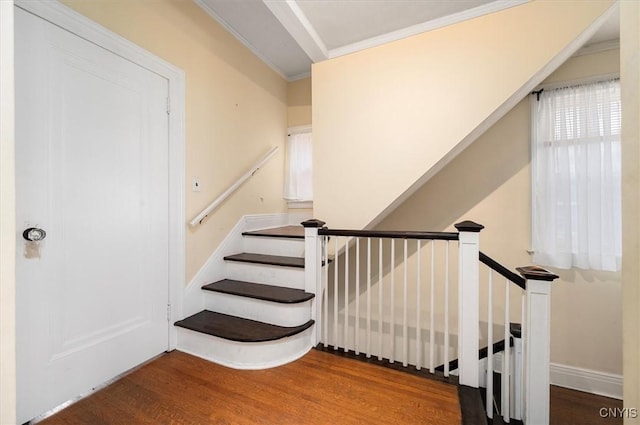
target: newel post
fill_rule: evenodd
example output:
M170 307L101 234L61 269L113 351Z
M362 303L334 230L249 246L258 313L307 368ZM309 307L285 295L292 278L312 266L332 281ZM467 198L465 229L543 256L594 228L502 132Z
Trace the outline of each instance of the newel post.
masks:
M316 295L311 302L311 317L315 322L314 331L313 346L317 345L320 341L321 337L321 316L322 310L321 305L323 296L322 291L322 239L318 234L318 230L324 226L325 222L315 219L311 219L301 223L305 229L305 291Z
M524 374L525 385L524 390L524 423L545 425L549 424L550 382L550 300L551 284L558 276L542 268L535 266L529 266L515 269L526 279L525 307L526 311L526 327L523 333L525 357Z
M479 233L485 227L472 221L465 221L454 225L459 233L459 257L458 322L458 332L459 384L477 388L479 384Z

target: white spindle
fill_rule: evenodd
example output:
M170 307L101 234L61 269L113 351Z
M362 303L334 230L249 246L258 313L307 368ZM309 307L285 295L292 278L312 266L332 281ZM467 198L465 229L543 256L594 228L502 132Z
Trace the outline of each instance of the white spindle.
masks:
M367 290L366 288L367 296L367 314L366 322L367 320L366 343L366 352L367 358L371 358L371 238L367 238Z
M408 363L408 295L408 275L407 271L408 265L408 240L404 238L403 255L404 255L403 260L403 366L407 367Z
M390 354L389 359L390 363L394 363L395 357L395 309L394 310L395 302L395 240L391 238L391 264L390 271L391 275L390 294Z
M488 285L488 289L487 304L488 308L487 313L487 339L488 351L487 358L486 407L486 412L489 419L493 419L493 341L493 271L489 268Z
M378 269L379 267L378 282L378 327L379 347L378 360L382 360L383 356L383 330L384 326L383 317L383 254L383 241L381 237L379 240L379 256Z
M328 295L329 269L329 258L328 254L329 246L329 237L324 235L322 246L323 246L324 272L324 276L322 288L322 296L323 318L323 339L325 348L329 346L328 337L328 302L329 304Z
M359 339L360 331L359 321L360 317L360 251L360 238L356 238L356 245L355 268L355 308L354 331L355 337L354 346L356 355L359 354L359 350L360 338Z
M430 360L430 373L434 374L435 370L435 299L435 240L431 240L431 262L430 266L431 268L430 297L430 344L429 342L430 350L429 358Z
M447 377L449 376L449 311L449 241L446 241L445 260L445 277L444 306L444 319L445 323L444 330L444 376Z
M347 237L345 245L345 279L344 300L345 304L344 311L344 352L348 352L349 320L349 256L349 240Z
M338 350L339 343L338 328L338 321L339 299L338 285L339 281L339 242L338 243L339 237L335 236L335 242L334 249L335 253L334 264L334 289L333 293L334 305L334 321L333 326L334 350Z
M417 245L416 251L417 259L416 301L416 369L420 370L422 365L421 328L421 243L420 239L416 239Z
M510 388L509 382L510 366L510 301L509 296L510 282L505 279L505 305L504 328L504 351L502 367L501 405L504 423L510 423L510 402L509 398Z

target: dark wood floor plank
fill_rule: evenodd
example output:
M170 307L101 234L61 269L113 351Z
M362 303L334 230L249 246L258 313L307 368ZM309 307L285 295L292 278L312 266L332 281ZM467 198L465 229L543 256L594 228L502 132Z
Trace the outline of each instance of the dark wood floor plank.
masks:
M451 425L460 423L460 414L455 386L312 350L302 359L277 368L254 371L229 369L177 351L169 353L142 367L91 396L80 401L42 422L46 425L71 424L187 424L290 425L339 424L344 425L367 424L398 424Z
M280 256L260 254L250 253L242 253L224 257L223 260L267 265L280 266L299 268L304 268L305 259L301 257L296 257Z
M225 279L220 281L202 286L202 289L215 292L219 292L228 294L286 304L303 302L313 298L314 294L306 292L300 289L289 288L235 280Z
M550 393L551 398L550 409L551 416L550 425L612 425L623 424L623 418L602 417L600 414L600 408L622 408L623 404L621 400L596 395L556 386L551 386Z
M205 310L177 322L174 325L184 328L214 336L230 340L241 342L261 342L272 341L295 335L307 329L313 325L314 321L310 320L303 325L292 327L285 327L252 320Z
M300 226L285 226L276 228L253 231L248 231L243 233L244 236L251 236L270 237L283 238L304 239L304 227Z

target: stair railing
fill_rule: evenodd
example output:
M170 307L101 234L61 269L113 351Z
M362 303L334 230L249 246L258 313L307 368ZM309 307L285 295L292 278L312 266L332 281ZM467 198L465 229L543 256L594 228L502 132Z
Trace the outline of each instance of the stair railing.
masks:
M327 229L321 220L305 221L305 290L316 294L311 308L316 324L313 345L322 344L326 349L341 350L391 363L401 362L404 367L427 368L430 373L436 373L438 364L442 364L442 374L446 377L457 374L460 385L478 388L482 380L487 380L487 415L493 418L493 364L496 351L493 328L502 325L504 329L502 369L501 413L506 423L512 418L522 419L525 424L549 424L550 283L558 276L535 266L518 268L517 275L479 251L479 234L484 226L468 221L455 225L458 232L407 232ZM486 349L480 350L480 304L486 311ZM496 304L499 293L493 281L497 274L505 278L504 297L501 304ZM480 263L489 268L486 290L480 282ZM487 352L487 369L480 370L480 358L485 356L483 350ZM511 320L519 308L521 326L514 325ZM498 313L505 319L496 323L494 313ZM330 256L334 262L328 266Z
M189 222L191 227L195 227L202 223L205 218L219 206L251 177L275 155L279 148L279 146L274 146L258 161L220 195Z

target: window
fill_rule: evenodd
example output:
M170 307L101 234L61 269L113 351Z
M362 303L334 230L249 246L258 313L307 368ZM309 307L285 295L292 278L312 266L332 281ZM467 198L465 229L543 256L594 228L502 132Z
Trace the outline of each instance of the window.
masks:
M288 200L290 205L297 203L307 203L313 200L312 169L312 134L310 128L291 129L287 139L286 148L286 170L285 179L284 198Z
M577 268L614 271L621 269L621 105L619 80L608 81L543 91L532 98L532 233L533 261L539 264L560 268Z

